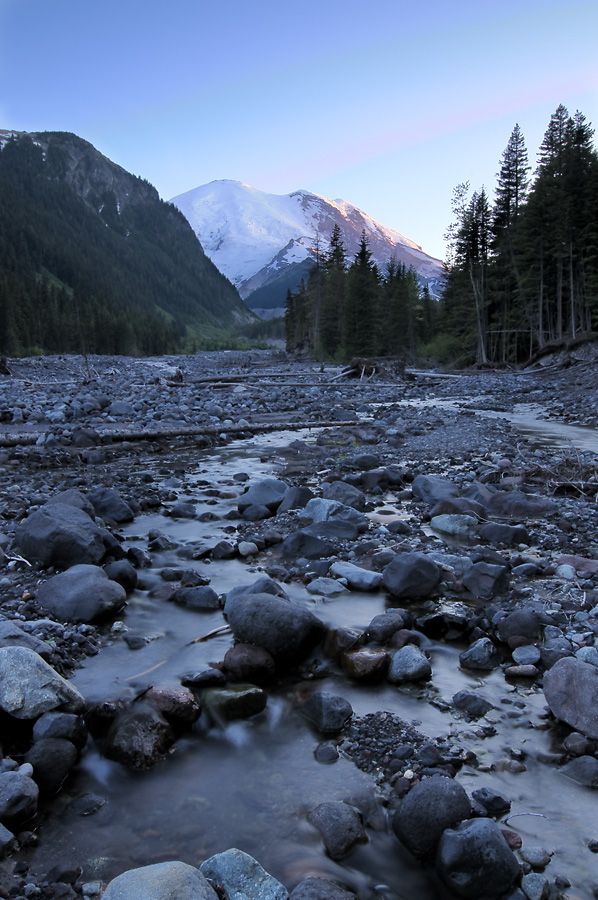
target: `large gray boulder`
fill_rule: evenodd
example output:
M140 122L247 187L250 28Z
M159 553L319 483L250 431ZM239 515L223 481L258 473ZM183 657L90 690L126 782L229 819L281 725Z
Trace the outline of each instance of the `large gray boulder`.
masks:
M237 641L255 644L267 650L278 664L287 665L302 659L313 649L323 636L325 629L324 624L305 607L300 603L264 593L253 594L242 593L232 597L229 592L225 606L225 614Z
M334 734L340 731L353 714L352 706L345 698L323 691L316 691L309 696L301 709L301 713L321 732L325 734Z
M485 818L478 818L462 822L454 828L449 828L444 831L440 840L436 857L436 869L447 888L458 896L470 900L493 900L502 896L514 883L520 872L520 868L516 858L507 844L499 827L492 820Z
M413 599L427 596L433 591L440 581L441 575L440 569L434 561L423 554L415 552L397 554L391 562L383 570L382 585L394 598Z
M199 869L179 861L160 863L126 871L111 881L103 894L103 900L176 900L218 900L217 894Z
M391 683L399 684L409 682L430 679L432 672L431 664L428 658L420 648L414 644L407 644L397 651L391 660L387 677Z
M148 703L140 701L118 715L107 735L103 750L105 756L133 769L146 769L156 764L173 743L175 736L171 726L163 715L154 707Z
M342 481L337 481L325 483L322 488L322 495L325 499L334 500L346 506L352 507L361 512L365 506L365 496L363 492L352 485Z
M36 599L40 606L59 620L74 623L94 623L117 613L126 603L126 592L120 583L110 580L102 568L92 565L80 564L73 566L66 571L52 577L40 586L36 595Z
M470 817L471 813L471 805L465 789L457 781L440 775L422 780L412 788L402 801L392 820L393 831L404 846L416 857L422 858L434 852L444 830Z
M287 900L288 892L286 888L265 870L253 857L238 849L233 848L208 858L201 864L200 871L212 885L217 886L225 900Z
M548 706L554 715L590 739L598 739L598 667L573 657L559 659L544 675L544 692Z
M78 690L59 674L35 652L26 648L16 647L0 648L0 708L17 719L35 720L48 710L60 710L77 714L84 711L86 707L85 700Z
M55 502L46 504L26 519L17 529L15 535L16 546L29 562L36 563L43 567L55 566L64 569L76 564L96 564L100 562L105 552L101 529L86 512L73 505Z
M368 520L366 516L351 506L344 505L336 500L320 498L314 498L308 502L301 514L301 519L309 523L316 523L339 520L344 521L348 521L355 525L359 532L365 532L368 527Z
M427 475L417 475L413 481L411 487L414 498L430 505L435 504L444 499L455 497L459 492L459 487L448 479L441 476Z
M378 589L382 581L382 577L381 573L368 570L349 562L341 561L336 561L331 566L330 571L335 577L344 579L347 583L350 589L358 591L372 591Z

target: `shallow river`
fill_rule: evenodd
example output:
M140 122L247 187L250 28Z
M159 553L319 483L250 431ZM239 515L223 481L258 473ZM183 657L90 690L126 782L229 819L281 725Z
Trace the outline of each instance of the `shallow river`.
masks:
M75 773L54 804L32 859L32 872L43 876L58 857L83 863L85 879L108 879L129 868L173 858L198 866L206 857L234 846L248 852L290 889L308 875L317 874L336 879L366 898L376 886L386 897L425 900L446 896L433 876L415 863L390 832L382 806L376 803L373 780L344 759L327 765L316 762L313 751L321 739L294 709L295 686L269 692L267 710L251 719L227 724L208 724L205 714L159 765L149 772L132 772L101 757L91 740ZM458 777L468 791L487 785L497 789L513 800L508 823L528 845L542 845L556 855L546 874L568 876L574 887L567 891L568 897L589 898L598 879L598 858L587 850L587 840L598 837L595 794L563 777L549 760L553 750L542 692L506 683L501 670L479 678L461 671L458 664L459 644L427 642L434 674L429 687L357 686L339 673L316 685L348 698L357 716L385 709L398 715L431 737L453 735L464 749L472 749L482 764L481 769L463 768ZM90 701L136 694L149 685L179 685L182 674L222 659L233 639L226 633L201 643L190 643L197 637L225 623L221 612L199 613L151 597L147 589L134 591L121 618L130 631L154 638L140 650L130 650L121 635L107 636L105 648L73 675L73 682ZM234 495L233 474L244 470L253 479L271 474L276 448L290 439L288 434L257 438L198 455L197 471L186 471L184 499L192 499L199 513L210 510L220 517L217 521L175 520L157 514L140 515L123 531L128 545L145 547L149 530L155 527L181 545L227 537L227 511L236 507L234 496L215 498L205 495L206 485ZM368 822L369 841L337 864L326 857L319 834L305 817L317 803L345 799L362 809ZM314 599L300 584L284 587L329 624L364 626L385 608L385 594L348 593L331 600ZM160 582L158 571L165 566L193 567L211 578L211 586L220 594L241 583L252 583L262 572L242 561L208 562L181 559L174 550L153 555L155 569L142 571L146 589ZM478 729L433 704L464 688L479 690L497 707L488 717L497 728L497 736L481 738ZM82 818L70 809L71 801L89 792L107 800L95 814ZM524 753L526 770L515 775L501 765L515 750ZM380 500L407 514L392 494ZM482 771L489 763L498 764L495 771Z

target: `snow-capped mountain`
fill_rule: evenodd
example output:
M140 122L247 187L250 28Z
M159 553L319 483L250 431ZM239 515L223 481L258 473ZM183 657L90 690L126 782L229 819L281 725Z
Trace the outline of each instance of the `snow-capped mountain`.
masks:
M414 267L423 283L429 283L431 291L443 278L443 263L425 253L419 245L393 230L378 223L365 213L344 200L331 200L308 191L300 190L287 195L269 194L238 181L217 180L174 197L172 201L186 217L199 238L206 253L219 270L232 281L247 304L255 310L284 306L287 288L295 289L313 261L317 235L321 250L326 250L335 224L339 224L349 263L357 251L364 230L373 258L383 272L390 259Z

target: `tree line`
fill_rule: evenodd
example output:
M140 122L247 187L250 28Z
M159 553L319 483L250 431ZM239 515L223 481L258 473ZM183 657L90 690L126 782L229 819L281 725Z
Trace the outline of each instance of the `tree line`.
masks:
M285 330L287 350L308 352L318 357L342 360L357 356L398 356L404 359L414 358L418 348L434 335L436 304L427 287L421 289L416 271L390 260L384 273L380 272L368 248L367 236L363 231L358 251L352 262L348 261L340 227L335 223L329 247L324 252L315 238L315 264L296 292L288 291L285 314Z
M514 128L500 162L494 203L483 188L470 192L469 182L457 186L453 195L454 220L445 236L448 242L447 276L439 310L438 329L451 349L462 348L461 363L506 364L525 362L549 343L578 337L598 329L598 155L593 144L593 130L580 111L571 116L562 104L551 117L539 150L537 167L532 176L524 137L518 124Z

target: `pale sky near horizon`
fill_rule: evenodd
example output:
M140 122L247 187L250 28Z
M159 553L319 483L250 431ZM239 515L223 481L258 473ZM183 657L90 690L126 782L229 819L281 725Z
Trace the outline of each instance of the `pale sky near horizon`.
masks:
M0 0L0 128L29 131L58 130L77 133L118 164L153 183L164 200L218 178L237 179L269 193L284 194L301 188L351 202L382 223L418 242L428 254L444 258L443 234L450 222L452 189L463 180L493 193L501 156L516 122L523 131L532 167L550 117L560 103L598 126L598 3L572 0L566 5L545 0L504 0L499 5L470 0L408 4L398 0L373 0L368 4L327 0L302 5L270 0L207 2L200 0L172 0L167 4L136 0Z

